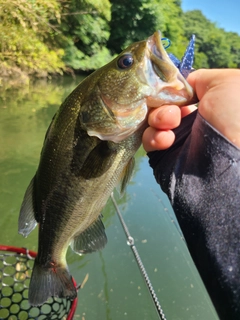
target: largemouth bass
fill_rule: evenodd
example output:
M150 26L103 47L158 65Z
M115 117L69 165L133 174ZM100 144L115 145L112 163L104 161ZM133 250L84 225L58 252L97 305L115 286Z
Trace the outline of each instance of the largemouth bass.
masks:
M166 104L186 105L191 103L194 95L193 90L168 56L162 44L160 32L156 32L146 40L133 44L121 53L118 57L83 80L74 91L70 94L54 117L46 134L38 169L25 194L22 205L19 218L19 233L26 237L39 223L39 231L38 254L35 260L29 290L29 301L31 305L41 305L51 296L74 299L77 293L68 270L65 256L69 245L79 254L92 252L103 248L107 241L100 213L115 186L120 182L122 191L131 176L134 160L134 155L141 144L142 134L147 125L146 117L148 112L148 108L157 107Z

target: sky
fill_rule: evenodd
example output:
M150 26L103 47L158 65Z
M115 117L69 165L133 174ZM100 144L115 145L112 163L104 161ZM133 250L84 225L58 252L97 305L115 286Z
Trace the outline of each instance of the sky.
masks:
M225 31L229 31L236 32L240 35L240 0L182 0L182 7L183 11L193 10L196 9L201 10L205 17L211 21L216 23L219 28L225 29Z

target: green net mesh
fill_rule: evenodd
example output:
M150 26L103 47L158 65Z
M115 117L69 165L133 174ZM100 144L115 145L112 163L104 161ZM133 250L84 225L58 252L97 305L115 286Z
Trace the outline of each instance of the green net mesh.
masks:
M28 302L28 291L34 260L34 259L27 254L0 251L0 319L17 320L31 320L35 319L42 320L48 319L71 320L73 315L71 317L68 315L73 313L71 309L73 305L72 301L65 299L55 298L51 298L40 307L32 307Z

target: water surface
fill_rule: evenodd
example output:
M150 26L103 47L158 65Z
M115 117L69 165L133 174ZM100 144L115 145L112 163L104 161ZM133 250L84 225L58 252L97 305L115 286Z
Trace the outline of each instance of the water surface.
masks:
M115 195L124 219L134 240L162 307L168 320L218 320L205 289L193 264L177 226L173 212L166 197L155 181L144 152L141 148L137 153L135 173L123 197ZM64 78L57 81L47 82L38 82L28 88L17 90L8 89L1 92L0 103L0 244L24 247L37 251L37 229L27 239L17 234L17 223L19 210L24 193L30 181L36 170L43 141L47 128L54 114L63 100L76 85L79 79ZM78 292L79 301L75 319L88 320L136 320L155 320L159 319L153 303L146 286L130 248L127 244L124 232L111 201L108 201L103 213L108 243L105 249L99 252L83 256L78 256L69 249L68 254L68 262L70 270L77 283L81 283L88 273L88 280L83 288Z

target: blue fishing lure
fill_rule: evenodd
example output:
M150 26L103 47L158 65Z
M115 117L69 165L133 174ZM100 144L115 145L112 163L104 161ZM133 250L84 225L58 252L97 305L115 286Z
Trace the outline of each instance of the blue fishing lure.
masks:
M174 64L179 70L184 77L185 78L194 70L192 67L194 59L194 51L195 39L195 35L192 35L187 48L185 52L183 57L182 57L181 61L175 56L172 53L168 53L168 55ZM170 40L166 38L162 38L161 40L162 40L164 48L166 49L171 45L171 41Z

